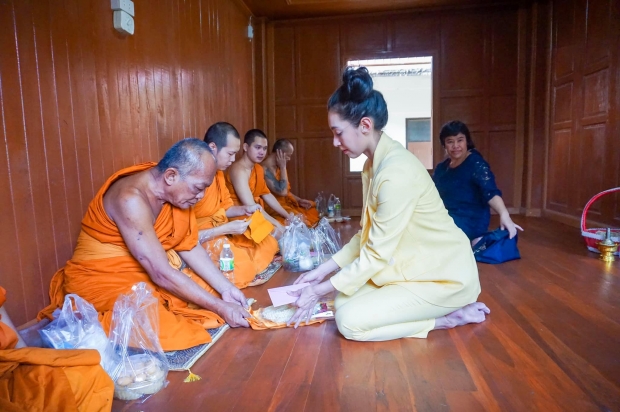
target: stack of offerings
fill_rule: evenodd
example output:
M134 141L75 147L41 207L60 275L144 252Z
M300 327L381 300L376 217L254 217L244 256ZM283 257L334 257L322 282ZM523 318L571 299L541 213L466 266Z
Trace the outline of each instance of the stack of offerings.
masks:
M283 263L285 270L292 272L307 271L317 267L329 259L342 248L340 237L331 226L326 218L322 218L314 229L308 229L303 222L303 216L297 215L291 219L290 224L287 228L279 243L283 258Z
M146 395L154 394L165 386L169 368L167 360L159 343L158 332L159 321L158 316L158 303L149 286L142 282L133 286L130 294L119 296L114 306L110 331L110 350L114 353L117 361L103 366L115 384L114 398L124 400L134 400Z
M337 253L342 247L341 240L339 236L331 226L326 218L322 218L315 228L311 229L312 250L312 255L314 267L317 267L321 264L329 260L333 254Z
M312 236L309 230L305 224L301 215L295 215L291 220L279 242L281 251L283 258L283 265L286 270L292 272L307 271L313 269L314 263L311 256L312 242Z

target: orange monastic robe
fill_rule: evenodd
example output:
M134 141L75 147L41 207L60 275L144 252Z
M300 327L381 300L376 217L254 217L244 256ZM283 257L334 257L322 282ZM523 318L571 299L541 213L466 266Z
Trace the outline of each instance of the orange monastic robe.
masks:
M244 288L254 279L256 275L266 269L279 249L277 242L272 236L268 236L258 244L242 235L234 236L220 236L203 243L206 250L217 250L214 245L219 241L227 239L231 245L235 261L234 282L237 287ZM208 229L222 225L228 222L225 211L234 205L227 187L223 171L218 171L212 185L207 188L204 197L193 207L197 220L199 230ZM212 255L211 257L214 263L218 264L220 256Z
M137 260L131 255L116 225L106 214L103 204L103 197L109 187L119 179L154 167L156 163L146 163L123 169L110 177L101 188L89 206L85 216L82 221L82 228L72 259L53 276L50 287L51 305L39 313L39 318L50 317L55 308L62 306L65 294L74 293L90 302L100 314L100 320L107 333L109 330L113 307L119 295L129 293L134 284L144 282L150 285L159 301L159 340L165 351L186 349L212 340L206 329L222 326L225 322L216 314L184 301L153 283L149 275ZM176 252L190 250L198 244L198 228L192 208L184 210L165 203L154 224L155 231L162 246L167 252L170 263L173 267L180 268L182 263L180 258ZM208 284L190 270L182 270L198 285L213 294L218 295Z
M16 333L0 320L0 411L37 411L63 412L84 411L111 411L114 389L113 382L100 365L100 354L95 350L64 350L33 348L12 349L17 341ZM0 308L5 300L5 290L0 286Z
M267 185L265 180L263 167L259 164L255 164L250 174L248 184L254 198L254 201L264 207L265 205L261 197L262 196L271 193ZM226 184L232 201L234 205L242 205L236 194L236 192L232 183L229 173L225 173Z
M307 210L298 204L291 192L290 180L287 187L288 191L286 196L281 196L274 194L279 203L287 212L295 214L301 214L304 218L308 226L314 226L320 219L318 212L315 207L315 203L312 201L312 207ZM266 211L281 223L285 224L287 220L268 206L266 206ZM281 173L279 168L276 168L276 179L281 180Z

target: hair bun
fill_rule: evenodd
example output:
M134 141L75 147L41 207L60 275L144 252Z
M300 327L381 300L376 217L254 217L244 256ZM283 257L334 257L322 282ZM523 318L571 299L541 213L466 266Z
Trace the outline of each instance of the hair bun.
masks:
M348 66L343 73L342 82L342 91L345 92L345 99L355 102L361 102L370 97L373 90L373 81L366 67L360 67L356 69Z

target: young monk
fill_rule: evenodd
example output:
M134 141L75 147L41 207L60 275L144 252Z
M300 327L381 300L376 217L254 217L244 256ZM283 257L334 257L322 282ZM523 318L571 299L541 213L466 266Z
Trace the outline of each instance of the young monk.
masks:
M114 384L100 364L101 358L97 350L63 350L36 348L25 348L3 307L6 297L6 291L0 286L0 411L111 411L114 389Z
M202 245L207 250L214 247L216 242L224 240L230 244L233 252L235 261L234 276L234 284L239 288L243 288L251 284L256 275L267 268L278 251L278 244L275 238L270 235L259 243L242 235L248 228L249 220L228 220L232 218L248 217L261 208L259 204L249 205L234 205L226 185L223 171L233 164L236 155L240 148L240 137L236 129L231 124L224 122L219 122L212 125L205 134L204 140L210 147L215 158L218 170L212 185L208 187L203 198L194 207ZM219 260L219 256L210 256L215 264Z
M212 341L207 330L227 323L233 327L248 327L245 295L227 280L214 265L204 248L198 244L198 230L195 217L191 207L201 200L207 187L212 184L217 169L214 158L207 144L197 139L185 139L172 146L158 164L146 163L123 169L108 179L89 206L82 223L82 228L72 260L54 275L50 288L51 304L39 314L39 319L52 316L54 309L62 306L65 294L75 293L90 302L102 315L101 320L105 330L109 330L113 306L119 295L130 292L132 286L139 282L145 282L155 289L154 295L159 299L159 339L164 351L181 350ZM189 268L180 271L184 261Z
M268 146L268 142L264 133L258 129L252 129L245 134L243 146L244 152L240 160L234 163L226 172L226 184L235 205L245 205L250 206L258 204L264 207L269 206L278 214L285 219L292 217L278 202L267 186L263 168L260 164L266 156ZM271 222L274 226L282 232L284 228L283 225L266 212L264 217Z
M320 218L314 202L298 197L291 192L291 185L288 176L286 165L291 158L294 151L294 147L290 141L286 139L280 139L275 142L270 155L268 155L262 163L265 173L266 182L269 189L282 207L289 213L302 215L307 225L312 226L316 224ZM274 211L267 206L266 209L268 213L273 214L278 221L285 224L285 219L281 216L276 216Z

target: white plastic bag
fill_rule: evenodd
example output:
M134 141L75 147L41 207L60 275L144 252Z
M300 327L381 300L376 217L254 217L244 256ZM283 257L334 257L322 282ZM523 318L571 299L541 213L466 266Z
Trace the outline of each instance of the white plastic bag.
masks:
M330 259L332 255L338 252L342 247L340 238L336 232L329 223L326 218L322 218L315 228L311 229L311 235L313 252L312 255L314 263L314 267L317 267L321 264Z
M98 313L90 303L75 294L67 294L65 298L62 309L55 311L55 319L50 323L39 331L44 344L48 347L58 349L97 349L101 355L101 362L102 366L106 361L105 359L108 346L108 339L98 319Z
M281 253L283 257L283 265L286 271L294 272L311 270L313 267L313 262L311 256L312 240L310 231L304 223L300 215L297 215L292 218L289 226L287 226L286 230L279 242Z
M153 295L152 290L146 283L142 282L133 286L130 294L119 296L114 306L110 332L110 340L111 344L109 350L114 352L116 359L103 367L115 383L115 398L123 400L134 400L146 395L151 395L165 387L169 365L160 344L158 336L158 300Z

